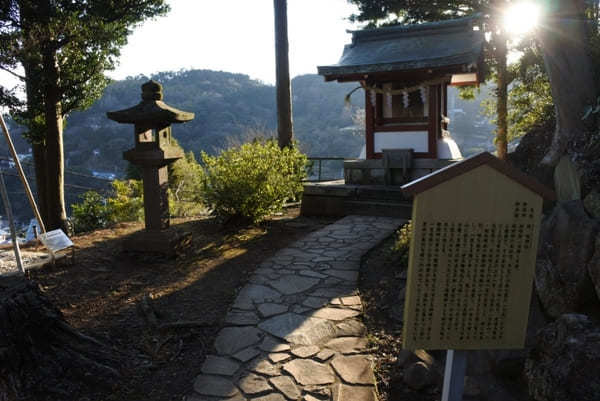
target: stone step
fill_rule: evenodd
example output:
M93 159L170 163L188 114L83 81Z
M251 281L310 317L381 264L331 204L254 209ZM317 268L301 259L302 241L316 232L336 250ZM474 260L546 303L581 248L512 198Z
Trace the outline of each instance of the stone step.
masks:
M340 197L352 200L370 199L388 201L386 200L403 201L409 201L412 199L405 195L399 186L367 185L344 185L342 180L322 183L310 183L304 185L304 195L311 196Z
M412 204L408 202L393 202L354 200L348 200L343 202L344 212L348 215L354 214L355 215L381 216L398 217L410 220L412 211Z
M371 187L367 186L359 186L355 191L352 198L356 200L361 200L365 199L381 201L397 201L399 202L410 201L410 198L405 195L400 189L399 187L387 187L375 186Z

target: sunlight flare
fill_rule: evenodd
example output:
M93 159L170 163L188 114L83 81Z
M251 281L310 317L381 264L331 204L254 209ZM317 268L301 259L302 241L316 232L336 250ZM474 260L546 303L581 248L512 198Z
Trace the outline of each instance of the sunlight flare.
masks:
M522 35L536 28L539 20L540 12L540 8L538 4L531 2L523 1L525 2L519 2L509 7L504 15L503 25L507 33L514 35Z

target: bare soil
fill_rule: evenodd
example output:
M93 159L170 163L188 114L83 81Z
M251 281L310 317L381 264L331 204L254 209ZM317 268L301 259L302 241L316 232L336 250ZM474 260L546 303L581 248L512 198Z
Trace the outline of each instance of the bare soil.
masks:
M394 235L369 252L362 260L359 287L364 309L363 320L367 327L369 344L375 359L375 373L379 398L380 401L430 401L439 400L441 396L440 388L434 384L418 391L410 388L404 382L404 367L399 363L398 358L402 350L402 321L404 301L403 290L406 284L407 257L403 254L392 250L395 239ZM444 356L435 354L438 358Z
M66 258L55 265L32 271L30 275L65 316L68 323L85 334L96 338L112 349L121 362L119 369L124 378L108 387L83 386L77 394L64 395L48 393L46 400L108 401L112 400L149 401L180 400L191 391L193 380L199 373L204 357L212 350L213 342L228 309L240 288L244 286L258 264L297 239L334 221L333 219L311 219L299 216L299 209L288 209L283 215L272 218L259 225L240 227L225 226L213 218L175 220L171 223L179 230L193 233L193 245L175 259L168 259L155 254L128 253L123 250L122 243L125 238L143 227L138 223L129 223L73 237L76 247L73 258ZM156 314L156 322L151 321L152 313Z

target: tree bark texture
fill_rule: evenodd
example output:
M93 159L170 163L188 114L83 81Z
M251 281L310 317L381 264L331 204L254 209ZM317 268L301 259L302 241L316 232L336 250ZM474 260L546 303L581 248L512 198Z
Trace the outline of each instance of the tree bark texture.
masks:
M507 40L504 34L499 34L496 38L496 43L495 56L497 64L497 87L496 91L497 101L497 130L495 142L497 153L497 157L505 161L507 157L508 132L507 121L507 89L508 85L507 72Z
M576 139L582 139L588 130L587 122L581 119L586 107L591 105L595 102L596 88L592 65L587 49L587 39L584 15L585 2L578 0L556 2L557 8L540 27L539 39L542 47L545 66L549 78L556 115L556 125L553 139L550 149L543 159L542 164L554 166L558 163L562 155L566 153L569 145Z
M46 182L47 171L45 139L41 137L40 132L30 132L35 175L38 208L45 226L48 221L48 196ZM33 101L41 84L40 77L36 75L34 66L35 61L28 59L22 62L26 78L25 82L25 86L27 98L27 107L30 119L38 112L34 106ZM30 39L29 23L28 18L31 18L33 11L29 2L19 1L20 19L24 32L24 38Z
M293 137L292 107L291 96L291 88L289 68L289 51L287 21L287 0L274 0L275 28L276 71L277 112L278 130L278 143L281 148L287 147L292 145Z
M46 190L46 150L44 145L34 143L32 146L32 154L33 158L36 182L36 189L38 201L38 207L45 226L48 221L48 210L47 206L48 202L48 198Z
M46 163L47 168L46 175L47 215L46 230L60 229L67 232L67 224L64 195L64 161L63 138L63 121L61 105L61 95L59 85L59 69L55 50L51 48L45 48L43 55L43 60L45 80L44 86L46 133Z
M71 399L84 386L113 386L121 374L111 366L118 366L117 360L107 348L99 342L76 331L66 323L62 314L40 291L38 286L21 275L0 277L0 401L27 400L57 399Z

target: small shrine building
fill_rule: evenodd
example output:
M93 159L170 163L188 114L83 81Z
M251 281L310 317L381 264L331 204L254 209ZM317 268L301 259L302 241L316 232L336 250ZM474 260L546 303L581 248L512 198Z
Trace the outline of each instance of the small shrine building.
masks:
M365 147L359 159L344 159L344 181L309 183L305 185L302 204L302 215L342 215L353 214L394 215L410 218L411 201L403 195L400 186L463 159L460 150L452 138L448 110L448 85L478 85L483 79L483 59L484 33L479 27L480 15L438 22L412 25L401 25L356 31L352 31L352 43L345 46L341 59L334 65L318 67L318 72L327 81L358 82L365 92Z
M447 85L477 85L482 79L484 32L478 28L478 15L447 21L410 25L401 25L356 31L352 31L352 43L345 46L342 57L336 65L318 67L318 73L328 81L349 82L358 81L365 91L365 127L366 135L364 159L382 159L387 150L402 149L412 149L410 159L459 159L463 156L452 138L448 126L450 122L447 116Z

